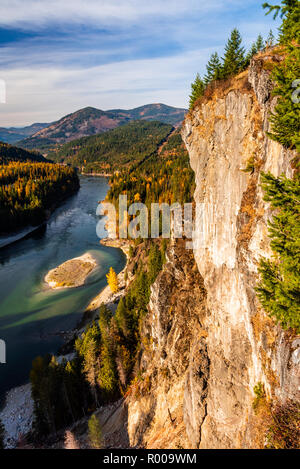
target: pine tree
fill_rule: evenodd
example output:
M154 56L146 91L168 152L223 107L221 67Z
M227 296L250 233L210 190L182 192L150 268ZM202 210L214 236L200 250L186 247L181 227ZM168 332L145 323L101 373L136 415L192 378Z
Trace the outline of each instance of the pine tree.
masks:
M205 87L204 83L199 74L197 74L195 80L191 85L192 91L190 96L189 105L190 109L193 107L197 99L203 95L204 93Z
M264 40L261 34L260 33L256 41L256 46L257 52L262 51L264 49L265 45Z
M249 51L246 56L245 61L245 67L249 66L251 60L257 53L257 44L255 43L253 43L250 50Z
M227 77L233 76L238 73L243 69L245 62L245 49L241 46L242 42L241 36L238 30L235 28L232 32L230 38L229 38L225 47L225 54L223 60L223 68L222 73L224 78L229 78Z
M217 52L213 53L215 54L212 54L210 59L206 67L207 72L204 78L204 82L206 86L213 81L218 80L222 78L222 65L219 56Z
M272 29L270 29L266 43L266 44L267 47L271 47L275 45L276 40L274 35Z
M152 284L155 280L162 267L162 258L161 253L157 245L153 244L150 249L149 257L148 262L148 273L149 283Z
M283 0L280 5L271 5L267 2L263 4L263 8L268 10L266 14L274 13L274 18L275 20L279 14L283 21L279 29L280 33L279 40L281 44L286 44L291 42L295 40L299 45L300 39L300 30L299 26L300 22L300 4L299 0Z
M117 275L113 268L111 267L108 274L106 275L108 284L110 288L113 293L117 293L119 290L119 284Z
M127 311L125 298L121 298L116 311L115 318L118 326L126 338L130 333L131 327L130 321L130 318Z
M98 384L105 399L109 399L113 397L116 393L117 387L117 370L114 356L113 355L112 348L109 343L104 343L102 347L101 354L101 364L100 371L97 378Z
M90 445L95 449L101 449L102 447L102 431L101 426L99 420L94 413L90 418L88 422L89 435Z
M270 119L272 126L269 136L283 145L287 147L296 148L300 151L300 104L298 99L293 99L294 94L298 91L294 88L296 81L300 76L300 50L299 46L300 38L300 4L299 0L286 0L281 2L281 6L271 6L267 3L262 6L269 9L268 13L275 11L275 18L279 13L283 19L280 29L280 43L286 45L286 57L273 71L272 77L276 83L273 94L279 97L278 103Z
M262 182L262 186L265 192L265 200L271 203L271 207L276 210L276 214L273 218L273 221L269 223L269 233L271 240L271 247L274 253L274 259L262 259L260 265L259 271L261 278L257 288L258 296L264 309L279 322L284 328L293 327L300 333L300 217L300 177L296 175L294 179L289 179L284 176L276 178L269 173L261 175Z

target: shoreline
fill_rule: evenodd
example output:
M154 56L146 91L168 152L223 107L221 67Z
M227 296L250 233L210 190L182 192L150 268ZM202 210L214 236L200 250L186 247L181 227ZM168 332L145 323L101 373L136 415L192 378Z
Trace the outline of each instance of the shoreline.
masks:
M49 209L46 210L46 216L45 220L40 223L39 225L35 226L24 227L24 228L20 230L10 234L0 236L0 250L7 247L12 245L17 242L27 238L29 236L44 226L46 226L51 219L55 211L66 201L73 196L78 192L80 188L80 183L79 187L68 195L67 195L60 200Z
M74 333L82 333L88 324L93 321L96 317L101 304L105 304L109 308L115 312L116 307L116 303L125 295L126 286L125 281L125 272L127 268L129 260L129 253L130 241L121 239L113 239L108 237L100 240L100 244L104 246L111 247L122 250L126 257L126 263L124 267L117 276L119 284L119 292L115 293L112 293L109 286L107 285L93 298L85 309L81 321L79 322L79 326L74 328Z
M87 173L79 172L80 176L87 176L94 177L92 176L99 177L103 177L108 178L112 176L112 173Z
M2 407L0 407L0 418L5 428L5 447L10 449L16 447L19 437L26 434L31 431L34 418L34 404L31 395L31 382L12 388L6 392ZM111 247L122 250L126 257L126 264L118 276L119 285L120 289L118 293L112 293L109 286L102 288L98 295L93 298L83 312L81 321L75 325L70 332L70 336L81 335L89 324L96 318L101 304L104 304L114 312L119 301L126 293L125 274L129 260L129 251L130 241L117 239L104 238L99 241L104 246ZM59 362L65 357L70 357L71 353L58 351L55 355ZM68 347L70 340L67 339L61 348Z

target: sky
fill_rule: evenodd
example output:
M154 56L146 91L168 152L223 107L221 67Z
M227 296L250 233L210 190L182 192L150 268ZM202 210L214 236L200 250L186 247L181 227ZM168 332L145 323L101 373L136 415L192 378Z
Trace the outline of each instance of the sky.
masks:
M206 64L211 54L217 50L222 56L225 43L233 28L237 27L242 34L245 47L249 47L260 33L266 38L270 29L276 34L278 25L261 7L263 0L1 0L0 19L0 85L4 80L6 87L6 104L0 102L0 127L29 125L35 122L50 122L89 105L104 110L119 108L129 109L145 104L159 102L177 107L187 107L191 84L197 72L204 75Z

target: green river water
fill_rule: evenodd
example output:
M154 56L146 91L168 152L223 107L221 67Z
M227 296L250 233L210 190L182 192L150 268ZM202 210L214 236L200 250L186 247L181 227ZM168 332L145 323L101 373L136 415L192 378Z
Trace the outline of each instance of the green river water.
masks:
M27 382L32 361L35 356L50 353L55 353L63 342L59 332L71 330L81 317L84 309L106 284L106 273L111 265L117 272L123 269L126 260L122 250L101 246L96 233L96 226L99 219L96 215L97 202L105 198L108 188L107 179L102 177L81 177L81 187L79 192L63 204L52 216L49 222L27 238L0 250L0 339L5 340L7 353L6 364L0 364L0 401L10 388ZM98 262L99 266L88 279L86 285L79 288L53 291L46 287L43 279L48 271L69 259L82 255L88 251Z

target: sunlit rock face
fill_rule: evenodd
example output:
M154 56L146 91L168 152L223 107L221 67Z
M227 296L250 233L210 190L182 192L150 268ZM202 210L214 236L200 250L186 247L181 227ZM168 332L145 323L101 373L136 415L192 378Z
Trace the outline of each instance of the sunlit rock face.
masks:
M139 378L127 398L128 410L128 434L131 445L153 448L251 448L264 446L265 422L253 413L254 386L262 382L269 400L299 399L299 375L300 339L283 331L260 308L255 292L258 263L261 256L271 256L267 224L271 212L260 187L260 171L270 171L277 176L282 173L292 177L292 153L267 137L269 112L275 106L275 99L271 97L272 84L265 63L280 59L261 55L253 60L249 69L225 84L220 83L189 112L185 119L182 132L196 180L195 201L199 210L195 225L193 253L187 250L183 241L171 244L167 254L168 260L152 287L148 313L142 323L142 343L136 371ZM251 161L253 166L250 172L243 171Z
M253 388L258 382L263 383L269 397L296 398L299 390L299 369L296 364L299 351L299 339L292 340L264 314L257 301L254 289L257 278L257 264L261 256L270 256L267 222L271 215L268 204L264 201L259 179L259 171L270 171L277 176L283 173L292 177L291 160L295 155L267 137L269 127L268 116L276 101L271 96L272 84L268 74L264 69L264 63L272 59L266 56L252 61L250 70L239 75L224 89L216 88L209 98L204 98L185 119L182 134L190 156L190 162L196 177L195 201L201 206L195 228L194 255L207 292L207 314L203 324L208 334L206 342L210 364L210 373L207 403L207 415L201 427L201 447L251 447L257 444L254 437L252 408ZM250 158L254 159L254 169L249 172L243 172Z

